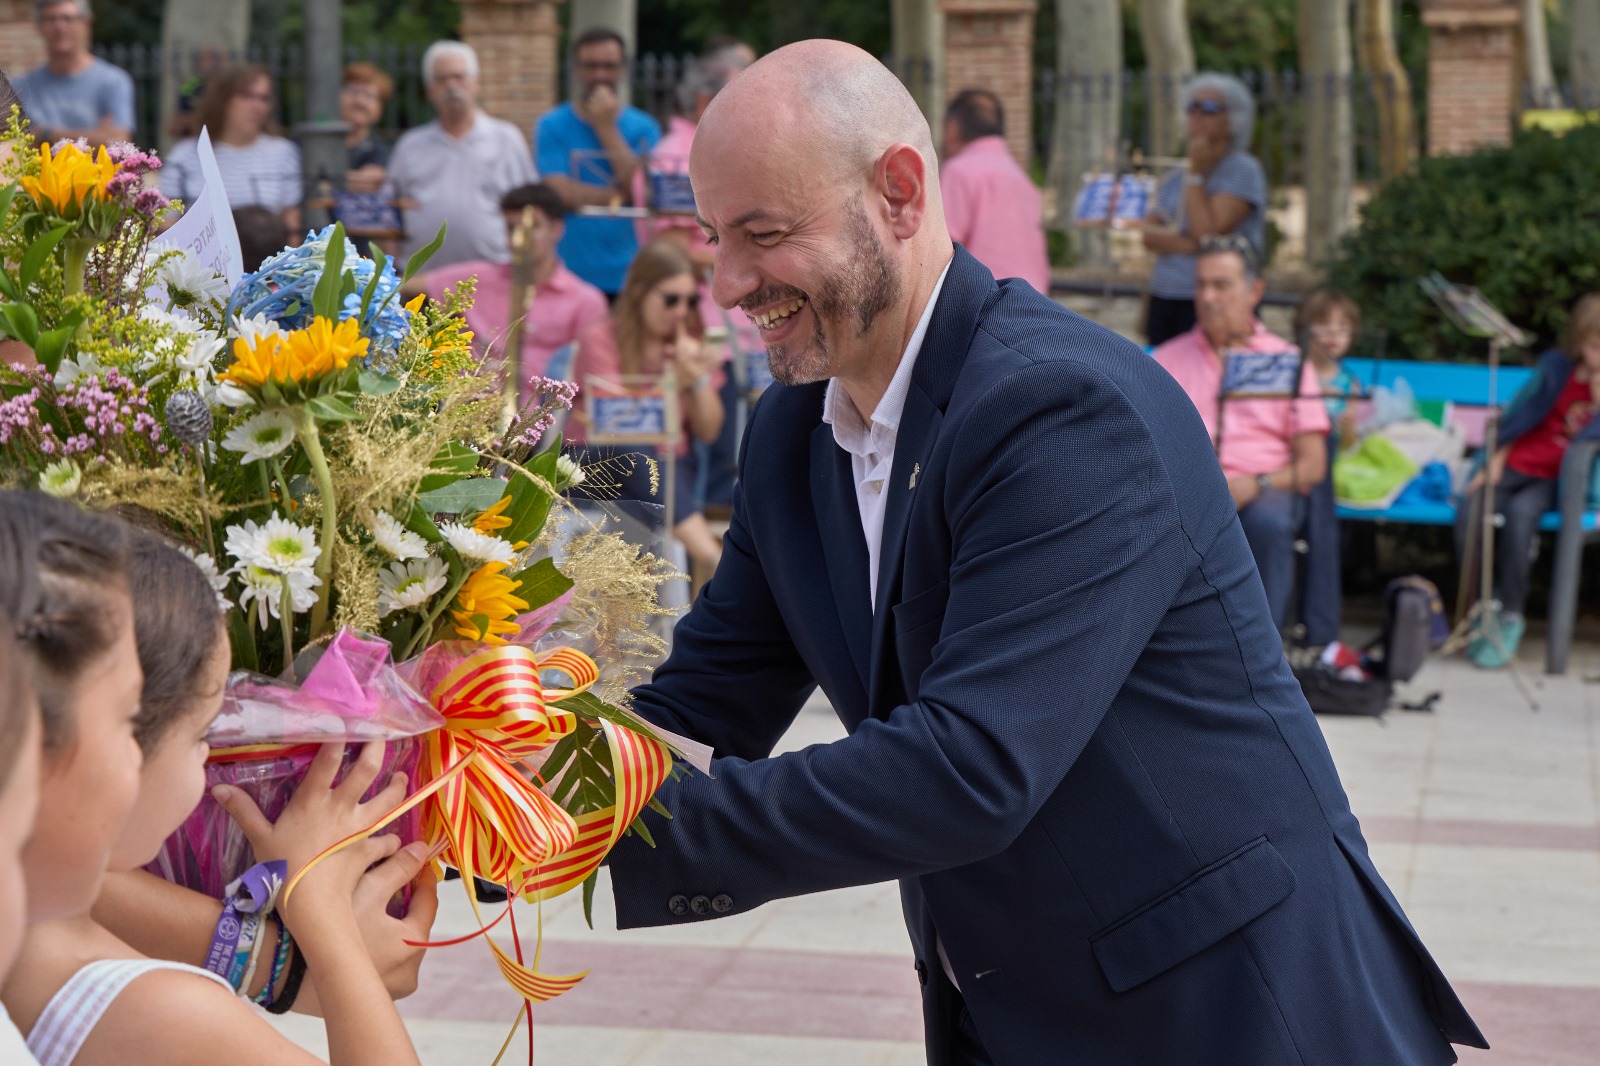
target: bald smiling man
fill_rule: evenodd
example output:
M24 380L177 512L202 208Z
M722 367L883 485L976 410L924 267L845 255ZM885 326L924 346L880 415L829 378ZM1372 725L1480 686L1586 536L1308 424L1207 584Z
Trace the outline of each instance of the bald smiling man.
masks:
M1376 870L1319 730L1287 666L1244 535L1200 417L1176 383L1138 348L1013 281L1002 284L947 236L929 127L900 83L870 55L840 42L807 41L776 51L730 83L703 116L690 163L700 223L715 245L714 297L760 323L776 381L751 416L741 459L741 487L720 567L677 630L673 655L635 695L641 714L717 747L714 776L683 779L663 795L675 817L650 823L657 848L626 840L611 864L620 927L707 921L784 897L898 878L923 993L929 1063L953 1066L1281 1066L1425 1066L1456 1061L1450 1042L1486 1045ZM848 738L771 758L772 747L819 685L848 729Z

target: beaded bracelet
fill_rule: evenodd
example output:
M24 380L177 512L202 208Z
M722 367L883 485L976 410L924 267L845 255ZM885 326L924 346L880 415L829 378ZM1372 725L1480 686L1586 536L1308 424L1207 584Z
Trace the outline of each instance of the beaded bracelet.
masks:
M280 920L277 947L269 977L261 992L256 995L253 1000L257 1005L270 1010L274 1000L274 992L282 975L289 956L292 942L287 926Z
M292 959L288 966L288 972L282 991L266 1008L269 1013L277 1015L286 1014L293 1005L306 973L306 963L303 955L296 949L292 954Z

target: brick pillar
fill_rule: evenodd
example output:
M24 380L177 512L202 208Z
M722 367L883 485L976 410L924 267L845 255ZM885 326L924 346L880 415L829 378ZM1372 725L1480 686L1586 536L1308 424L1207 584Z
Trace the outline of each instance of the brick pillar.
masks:
M559 29L556 6L564 0L458 0L463 8L459 36L476 50L480 61L480 105L487 113L515 123L531 140L533 123L559 101Z
M1423 0L1423 20L1429 31L1428 148L1429 155L1463 154L1484 147L1507 145L1511 139L1514 104L1519 86L1522 10L1518 0Z
M1014 157L1026 167L1031 154L1034 22L1039 0L941 0L940 9L945 17L945 101L966 88L988 89L999 97L1005 112L1006 139Z
M0 69L9 77L14 78L45 63L46 55L43 43L34 24L32 3L27 0L0 0Z

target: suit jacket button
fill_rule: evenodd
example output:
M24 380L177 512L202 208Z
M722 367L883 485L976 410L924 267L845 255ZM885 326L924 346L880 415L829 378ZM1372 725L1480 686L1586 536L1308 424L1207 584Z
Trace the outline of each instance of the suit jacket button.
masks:
M711 900L711 906L712 910L719 914L724 914L730 911L733 905L733 901L730 895L724 893L714 896Z
M668 908L671 913L676 916L682 916L688 913L690 905L688 898L680 894L671 897L668 902Z
M927 968L925 964L922 960L917 960L914 967L917 974L920 986L926 986L927 980Z
M697 915L704 915L710 912L711 906L710 900L705 895L697 895L690 900L690 909Z

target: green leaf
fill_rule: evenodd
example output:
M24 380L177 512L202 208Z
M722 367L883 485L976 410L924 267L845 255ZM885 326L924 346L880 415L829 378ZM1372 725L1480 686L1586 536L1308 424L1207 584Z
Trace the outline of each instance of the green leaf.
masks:
M39 364L49 370L52 375L57 371L72 338L81 323L81 316L74 315L60 326L39 335L34 347L34 353Z
M0 295L13 302L20 299L19 291L16 284L12 279L9 273L4 268L0 266Z
M371 243L369 246L374 267L372 274L362 296L360 318L363 323L367 320L372 301L375 297L379 283L383 276L384 255L376 243Z
M472 449L461 443L452 441L446 444L436 455L429 466L432 471L420 480L418 487L419 493L429 493L453 484L471 475L478 465L479 456Z
M416 533L432 544L440 544L444 542L443 536L429 516L418 503L413 502L402 523L408 530Z
M19 185L14 183L0 189L0 219L4 218L9 212L16 196L19 191Z
M56 247L72 227L71 224L62 224L53 228L33 241L23 255L18 271L18 280L21 287L25 288L31 285L47 260Z
M546 557L514 575L513 579L522 582L516 594L528 602L530 610L542 607L552 602L574 586L574 581L561 573L551 558Z
M429 514L449 513L457 515L482 511L493 505L505 494L505 483L496 478L471 478L456 482L439 489L419 494L416 501Z
M417 274L426 263L442 246L445 240L447 224L442 223L435 237L430 243L413 254L407 262L402 279L402 283L409 280Z
M38 344L39 324L37 317L31 306L25 303L8 303L0 307L0 316L3 316L9 335L26 343L31 348Z
M510 520L511 524L501 534L512 543L537 540L547 519L553 500L549 491L519 471L512 473L510 480L510 494L513 499L501 516ZM541 454L528 464L528 470L553 484L555 461L553 456L547 465L543 461L545 456Z
M344 278L345 238L342 223L336 223L328 241L323 272L314 290L312 300L313 314L335 323L339 320L343 294Z
M582 885L582 894L584 915L586 923L592 931L594 927L592 912L593 901L598 875L598 869L586 877Z
M388 395L398 390L402 383L398 378L368 369L362 369L359 373L357 380L360 392L365 395L376 396Z
M361 416L347 403L335 395L314 397L306 401L307 410L321 421L357 421Z
M656 845L641 815L636 817L632 823L627 827L627 831L638 833L642 840L651 848L655 848Z

